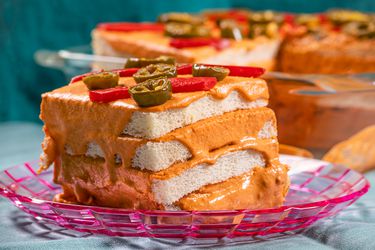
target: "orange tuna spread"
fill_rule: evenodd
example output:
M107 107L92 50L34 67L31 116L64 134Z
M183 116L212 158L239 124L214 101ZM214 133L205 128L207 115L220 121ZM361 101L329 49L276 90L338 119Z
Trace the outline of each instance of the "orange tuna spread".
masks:
M151 189L152 181L156 179L163 180L171 178L196 165L203 163L214 164L217 158L229 152L240 150L252 149L262 153L266 163L266 168L255 168L249 173L218 183L206 186L186 196L176 203L183 209L215 209L230 208L230 202L236 195L247 201L237 203L231 208L250 207L259 207L281 205L288 187L287 168L278 162L278 145L276 137L265 139L258 139L258 134L267 121L276 126L274 113L266 107L234 111L202 120L174 130L158 138L149 140L129 136L123 133L125 127L129 123L134 112L159 112L187 107L195 101L206 96L219 100L226 98L233 91L237 91L245 101L268 100L268 90L265 82L261 79L237 77L227 77L210 90L184 93L174 93L171 99L162 105L142 109L131 99L123 99L104 104L91 102L88 95L88 90L82 81L71 84L43 95L40 118L44 121L45 139L43 143L42 169L46 169L50 164L54 163L54 181L63 186L63 193L55 198L59 201L114 207L141 209L164 209L163 205L156 202ZM173 140L179 141L189 149L192 156L186 161L175 164L168 168L157 172L132 168L132 159L138 147L150 141L164 142ZM96 142L104 152L104 158L93 158L85 156L89 142ZM124 77L120 79L120 85L131 86L135 84L133 78ZM116 161L116 155L120 156L121 162ZM266 195L270 193L275 194L277 190L281 191L276 195ZM215 188L217 192L207 192ZM196 197L202 197L202 193L207 194L201 199ZM249 192L249 199L245 198Z

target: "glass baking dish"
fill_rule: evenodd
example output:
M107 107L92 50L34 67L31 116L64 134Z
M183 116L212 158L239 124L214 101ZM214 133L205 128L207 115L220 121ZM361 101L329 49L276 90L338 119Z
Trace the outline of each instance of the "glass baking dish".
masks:
M321 157L334 145L346 139L366 127L375 123L375 91L365 91L336 93L324 91L308 82L300 80L283 80L270 77L265 76L269 85L270 97L270 106L276 113L278 123L279 139L280 143L301 147L309 150L314 153L315 157ZM91 45L84 45L58 51L40 50L35 53L35 59L38 64L45 67L61 70L65 73L67 82L73 77L77 75L83 74L97 68L101 68L107 70L123 68L126 58L92 55ZM375 78L375 74L370 74L371 76Z

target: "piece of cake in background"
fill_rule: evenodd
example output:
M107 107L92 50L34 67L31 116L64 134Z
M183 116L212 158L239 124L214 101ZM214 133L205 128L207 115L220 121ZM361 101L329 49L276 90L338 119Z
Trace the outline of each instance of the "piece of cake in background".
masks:
M290 36L283 41L279 54L277 70L284 72L295 73L315 74L319 73L324 74L353 73L375 72L375 18L369 14L353 11L336 10L328 12L325 16L325 20L321 22L321 26L313 25L314 16L306 17L304 25L310 29L295 36Z
M172 64L150 64L146 59L140 59L145 67L138 70L133 68L112 72L95 73L76 78L68 85L43 95L41 114L46 135L43 145L42 170L54 163L54 181L62 186L64 192L55 198L59 201L93 205L137 209L188 210L253 209L273 207L282 205L289 186L288 167L279 162L276 120L273 111L266 107L268 102L268 90L265 81L257 78L265 71L259 68L226 66L216 67L200 65L176 67Z

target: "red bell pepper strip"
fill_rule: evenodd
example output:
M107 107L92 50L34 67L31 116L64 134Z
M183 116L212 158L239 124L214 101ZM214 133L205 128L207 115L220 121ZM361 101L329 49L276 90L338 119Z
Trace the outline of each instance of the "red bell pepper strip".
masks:
M320 22L321 24L325 24L329 22L329 20L326 14L324 13L319 13L321 14L317 14Z
M172 78L170 79L172 87L172 92L174 93L187 92L202 91L206 91L211 89L216 85L217 81L215 77L191 77L187 78L181 77L183 78Z
M221 50L229 47L231 42L227 39L207 38L173 38L175 39L171 39L170 44L171 47L178 48L178 49L185 48L198 47L207 46L211 46L218 50Z
M260 67L240 66L219 65L205 64L201 64L201 65L217 67L222 67L226 68L230 70L229 76L248 77L258 77L264 74L265 73L265 69ZM178 70L178 74L192 74L192 64L185 64L187 65L182 65L178 67L177 72Z
M130 95L128 91L128 87L122 86L120 87L111 88L99 90L93 90L89 91L89 96L91 101L96 102L102 103L106 103L118 100L119 99L123 99L130 98Z
M112 70L112 72L116 72L118 73L120 77L132 77L134 73L135 74L139 69L140 68L126 68L128 69L124 69Z
M160 32L164 31L164 26L163 24L151 23L136 23L124 22L121 22L117 23L102 23L98 24L97 29L101 30L112 31L126 32L137 31L160 31Z
M192 66L194 65L190 64L185 64L181 65L177 67L177 71L178 75L181 75L192 74Z
M225 12L214 13L206 14L207 17L212 21L216 21L222 19L231 19L235 20L239 22L247 22L248 20L248 15L245 11L234 9L232 9Z
M285 15L284 13L284 23L293 26L295 25L295 15L290 13L286 13Z

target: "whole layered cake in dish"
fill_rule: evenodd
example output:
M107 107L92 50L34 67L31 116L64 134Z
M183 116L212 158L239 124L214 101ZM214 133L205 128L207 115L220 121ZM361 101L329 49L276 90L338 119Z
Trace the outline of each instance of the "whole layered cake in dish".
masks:
M276 122L274 112L266 107L268 102L268 90L265 81L258 78L265 70L258 68L227 66L215 67L208 65L185 65L176 67L172 58L163 57L155 59L131 59L123 70L95 72L73 78L70 84L43 95L41 107L41 118L44 123L45 138L43 144L44 152L41 157L41 170L45 169L54 163L54 182L62 186L63 192L55 197L55 201L132 209L191 210L244 209L268 208L282 205L289 186L287 167L279 162Z
M92 44L94 53L98 55L125 57L131 56L148 58L163 55L169 55L175 57L178 63L191 63L195 62L213 64L240 65L244 66L255 65L269 69L274 68L275 58L279 47L281 36L278 30L283 24L283 17L270 12L251 19L258 29L249 29L248 20L241 18L240 13L226 19L216 19L184 13L168 13L160 16L157 23L101 23L92 31Z
M192 15L185 13L168 13L160 16L157 23L101 23L92 32L94 53L100 55L126 57L130 56L143 57L154 57L162 55L173 55L179 62L190 63L194 62L215 64L260 66L272 70L293 73L350 73L371 72L375 71L375 18L369 14L346 10L333 10L325 13L309 14L301 14L279 13L270 11L254 12L243 10L234 10L230 11L219 11L205 12L200 15Z

